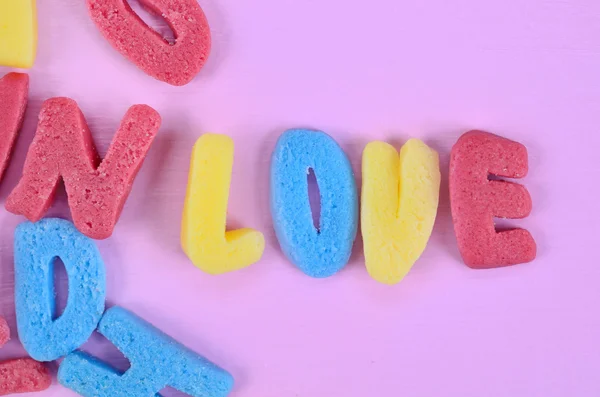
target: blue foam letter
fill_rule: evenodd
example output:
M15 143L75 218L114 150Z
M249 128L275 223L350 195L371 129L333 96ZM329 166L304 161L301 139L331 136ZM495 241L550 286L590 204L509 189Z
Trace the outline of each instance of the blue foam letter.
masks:
M356 185L350 162L344 152L332 138L323 132L306 130L287 130L279 139L272 156L271 173L271 210L276 234L283 251L290 260L307 275L320 278L333 275L345 266L349 259L357 231L358 217L358 197ZM308 194L308 183L307 176L311 168L314 172L320 192L320 224L318 230L314 226Z
M86 397L145 397L158 396L159 391L168 386L172 387L193 397L223 397L228 395L233 385L233 379L230 374L177 342L150 324L122 308L114 307L106 311L99 325L99 332L115 345L130 361L131 367L122 374L83 352L75 352L67 356L60 365L58 376L59 383Z
M27 353L37 361L52 361L70 353L84 343L90 336L96 327L104 310L106 277L104 264L95 243L76 229L72 223L61 219L44 219L37 223L24 222L15 229L15 301L17 324L19 337ZM63 262L68 278L69 287L67 304L62 315L54 321L55 301L53 282L53 262L58 256Z

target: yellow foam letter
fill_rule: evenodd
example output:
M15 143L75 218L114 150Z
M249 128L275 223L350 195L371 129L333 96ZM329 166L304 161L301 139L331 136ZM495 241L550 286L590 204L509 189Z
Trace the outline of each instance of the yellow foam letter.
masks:
M0 0L0 65L21 68L29 68L33 66L36 52L37 40L36 0Z
M438 207L440 183L439 159L437 153L418 139L410 139L402 148L399 155L394 147L384 142L372 142L367 145L363 153L362 164L362 175L361 222L365 259L368 272L377 281L388 284L398 283L405 276L424 250L432 231Z
M181 241L183 250L196 266L210 274L219 274L244 268L256 262L261 258L265 244L263 234L252 229L241 229L226 232L226 217L234 153L234 142L229 136L214 134L204 134L194 145L190 166L188 185L183 214Z

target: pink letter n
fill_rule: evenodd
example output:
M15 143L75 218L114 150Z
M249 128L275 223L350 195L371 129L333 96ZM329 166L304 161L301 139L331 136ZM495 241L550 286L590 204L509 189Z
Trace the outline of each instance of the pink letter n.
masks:
M159 114L147 105L134 105L126 113L104 159L100 160L84 117L75 101L68 98L51 98L43 104L35 137L29 149L21 180L6 200L6 209L13 213L23 215L33 222L40 220L51 205L61 177L64 183L74 224L82 233L91 238L102 239L109 237L112 233L137 173L158 131L161 122Z

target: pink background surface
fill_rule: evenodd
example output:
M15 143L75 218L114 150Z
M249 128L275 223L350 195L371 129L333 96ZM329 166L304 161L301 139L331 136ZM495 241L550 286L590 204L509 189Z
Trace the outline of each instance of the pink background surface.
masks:
M145 102L160 111L165 123L139 175L113 237L98 243L108 269L108 303L125 306L233 373L236 380L234 397L493 396L596 396L600 394L600 258L597 231L600 215L597 184L600 113L600 2L593 0L453 0L374 0L366 3L337 0L200 0L211 24L214 48L208 64L195 81L184 87L171 87L142 74L108 45L88 18L84 0L39 0L39 53L31 74L31 96L26 121L0 193L2 203L19 177L42 101L52 96L68 96L77 100L86 116L100 150L103 154L128 106ZM348 153L360 180L360 153L369 140L382 139L399 145L410 137L419 137L441 152L443 182L438 219L428 249L403 282L392 287L375 283L365 271L360 240L356 243L352 262L338 275L321 281L304 276L283 257L273 233L268 204L269 155L280 132L292 127L320 128L335 137ZM524 182L535 200L531 218L509 224L527 227L537 239L540 254L535 263L491 271L470 271L459 258L449 213L447 170L449 149L461 133L472 128L485 129L522 142L530 149L530 174ZM215 278L202 273L189 262L179 247L179 229L192 143L204 132L226 133L235 139L236 155L229 211L230 227L251 226L265 233L267 244L263 260L247 269ZM24 219L0 209L0 309L14 327L12 252L14 226ZM96 337L85 348L123 364L111 344ZM16 338L0 352L1 359L24 354ZM68 217L65 195L61 192L50 214ZM56 384L42 396L75 395Z

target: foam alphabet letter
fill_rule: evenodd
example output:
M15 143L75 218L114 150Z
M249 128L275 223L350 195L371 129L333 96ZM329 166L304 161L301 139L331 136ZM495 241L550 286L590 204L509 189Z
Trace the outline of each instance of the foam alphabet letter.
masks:
M214 134L204 134L194 145L190 166L188 186L182 221L181 242L183 250L196 266L210 274L219 274L244 268L258 261L261 257L264 250L265 243L263 234L252 229L241 229L226 232L226 216L234 154L234 142L229 136Z
M425 249L434 225L439 201L440 175L438 154L418 139L410 139L401 149L399 154L393 146L383 142L372 142L367 145L363 153L362 176L361 227L364 245L365 262L369 273L377 281L388 284L395 284L402 280Z
M37 31L36 0L9 0L0 2L0 65L18 68L30 68L33 66L36 54L37 40Z
M492 217L517 219L526 217L530 214L532 206L530 195L524 186L506 181L489 180L490 175L512 178L524 178L528 170L528 157L526 147L519 143L483 131L470 131L461 136L452 149L449 175L452 216L459 249L465 263L471 268L491 268L533 261L536 255L536 244L530 233L523 229L514 229L497 232Z
M132 367L122 374L83 352L75 352L67 356L60 365L58 373L59 383L85 397L128 397L155 396L161 389L170 386L192 397L226 397L233 387L233 379L230 374L177 342L140 318L120 307L114 307L106 311L99 325L99 332L115 345L130 361Z
M28 99L29 77L27 74L15 73L9 73L0 79L0 181L2 178L5 170L9 163L15 141L23 122ZM0 19L2 18L0 10ZM11 5L11 2L6 3Z
M75 101L67 98L52 98L43 103L36 134L27 154L22 178L7 199L5 206L8 211L26 216L30 221L35 222L42 218L52 202L61 177L65 185L72 216L76 227L86 236L97 239L104 239L111 235L138 171L160 127L160 115L147 105L133 105L125 115L104 160L100 161L84 117Z
M0 362L0 396L16 393L22 393L43 391L50 387L52 380L49 372L45 365L30 358L19 358ZM0 347L4 346L10 338L10 330L6 321L3 317L0 317Z
M104 263L94 242L83 235L68 221L54 218L48 218L34 224L29 222L21 223L15 230L15 305L19 337L25 349L31 357L39 361L52 361L68 354L84 343L96 328L104 310L106 278ZM53 262L58 257L63 261L68 278L68 300L62 315L55 319L55 292L53 286Z
M161 16L168 22L175 35L175 43L171 44L139 18L126 1L122 0L87 0L88 9L92 19L106 40L119 52L147 74L159 80L178 86L187 84L196 76L205 63L209 54L211 45L210 30L205 16L197 0L138 0L148 11Z
M299 269L309 276L321 278L331 276L343 268L349 259L357 231L358 217L358 197L356 185L350 162L344 152L332 138L323 132L307 130L288 130L279 138L272 156L271 171L270 192L271 210L275 231L283 252ZM308 193L308 174L312 168L315 174L320 194L320 219L318 229L314 225Z

